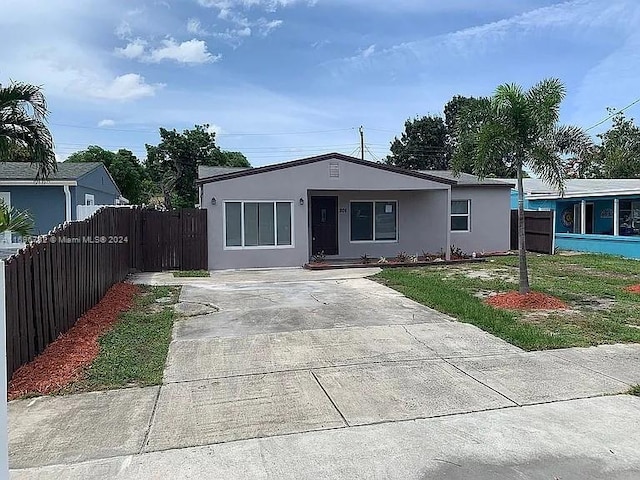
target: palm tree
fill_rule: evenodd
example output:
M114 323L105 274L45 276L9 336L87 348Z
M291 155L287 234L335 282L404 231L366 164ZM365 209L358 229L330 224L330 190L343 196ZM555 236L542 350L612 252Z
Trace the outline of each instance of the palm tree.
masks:
M53 149L53 142L51 134L46 125L46 120L48 112L44 95L40 87L18 82L13 82L6 86L0 85L0 161L12 160L15 152L25 151L31 161L38 166L37 179L46 178L58 169Z
M519 285L520 294L530 293L526 252L524 214L523 171L525 166L538 177L563 192L565 178L564 159L566 155L582 156L588 152L592 144L590 137L580 127L559 125L559 115L560 105L566 94L564 86L560 80L552 78L543 80L525 92L521 86L514 84L499 85L491 98L483 119L475 130L460 131L461 143L473 147L465 151L471 151L475 175L484 178L495 161L502 162L514 168L517 173L518 205ZM462 156L463 148L455 152L452 164L454 171L459 171L465 160Z
M17 234L24 238L30 235L33 227L33 221L30 215L27 211L17 211L16 209L5 204L3 200L0 200L0 234L9 231Z

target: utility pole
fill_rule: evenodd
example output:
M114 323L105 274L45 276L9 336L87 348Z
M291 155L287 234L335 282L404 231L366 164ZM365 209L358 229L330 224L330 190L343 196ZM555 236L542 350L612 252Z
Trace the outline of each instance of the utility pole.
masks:
M365 158L364 137L364 133L363 126L360 126L359 130L360 136L360 144L361 154L361 158L364 162Z

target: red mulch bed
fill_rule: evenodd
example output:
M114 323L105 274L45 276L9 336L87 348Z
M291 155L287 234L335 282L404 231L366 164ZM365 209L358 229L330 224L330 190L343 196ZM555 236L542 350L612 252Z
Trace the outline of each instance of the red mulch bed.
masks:
M98 338L112 328L121 313L131 307L134 297L141 290L137 285L118 283L111 287L101 301L81 317L72 328L60 336L32 361L16 370L8 384L8 399L12 400L28 394L36 394L43 395L55 392L79 379L83 371L97 356L99 352Z
M514 291L491 296L486 299L486 303L494 307L505 309L528 310L556 310L568 308L568 305L554 297L543 293L535 292L531 292L527 294L522 294Z
M636 284L638 285L633 285L628 287L625 289L627 292L636 293L640 293L640 284Z

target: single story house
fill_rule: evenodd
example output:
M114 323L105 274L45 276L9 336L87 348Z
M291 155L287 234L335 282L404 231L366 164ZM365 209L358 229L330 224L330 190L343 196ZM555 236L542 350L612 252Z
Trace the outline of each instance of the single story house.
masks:
M640 258L640 179L570 179L566 181L564 194L539 179L523 179L525 210L551 210L555 212L555 244L558 249L613 254L633 258ZM511 207L516 210L518 199L517 190L513 189L511 195Z
M198 181L201 208L207 209L209 269L225 269L265 267L302 266L313 256L322 253L328 258L357 259L365 254L372 258L383 256L391 258L402 252L413 254L445 252L449 256L450 246L454 245L466 252L485 252L508 251L510 241L510 191L512 184L490 179L481 181L471 175L453 176L451 172L409 171L336 153L331 153L263 167L230 171L221 170L209 171L202 169Z
M29 211L34 220L34 234L45 234L58 224L78 219L78 214L82 215L82 206L114 205L126 202L110 174L103 164L98 162L75 163L67 162L58 164L57 171L45 180L35 181L37 168L29 163L17 162L0 162L0 199L19 210ZM5 242L12 243L9 238L5 238Z

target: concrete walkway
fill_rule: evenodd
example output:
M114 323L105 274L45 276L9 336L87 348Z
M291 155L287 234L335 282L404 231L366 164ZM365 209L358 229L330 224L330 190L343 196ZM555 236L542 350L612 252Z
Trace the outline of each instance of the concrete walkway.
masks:
M527 353L472 326L456 322L364 277L377 269L311 272L295 269L214 273L214 277L183 281L166 274L141 275L136 281L155 284L182 283L181 301L188 306L220 309L214 313L186 318L176 323L162 386L10 402L10 456L13 478L124 478L248 478L637 478L640 473L640 398L619 394L640 381L640 345L621 345Z

